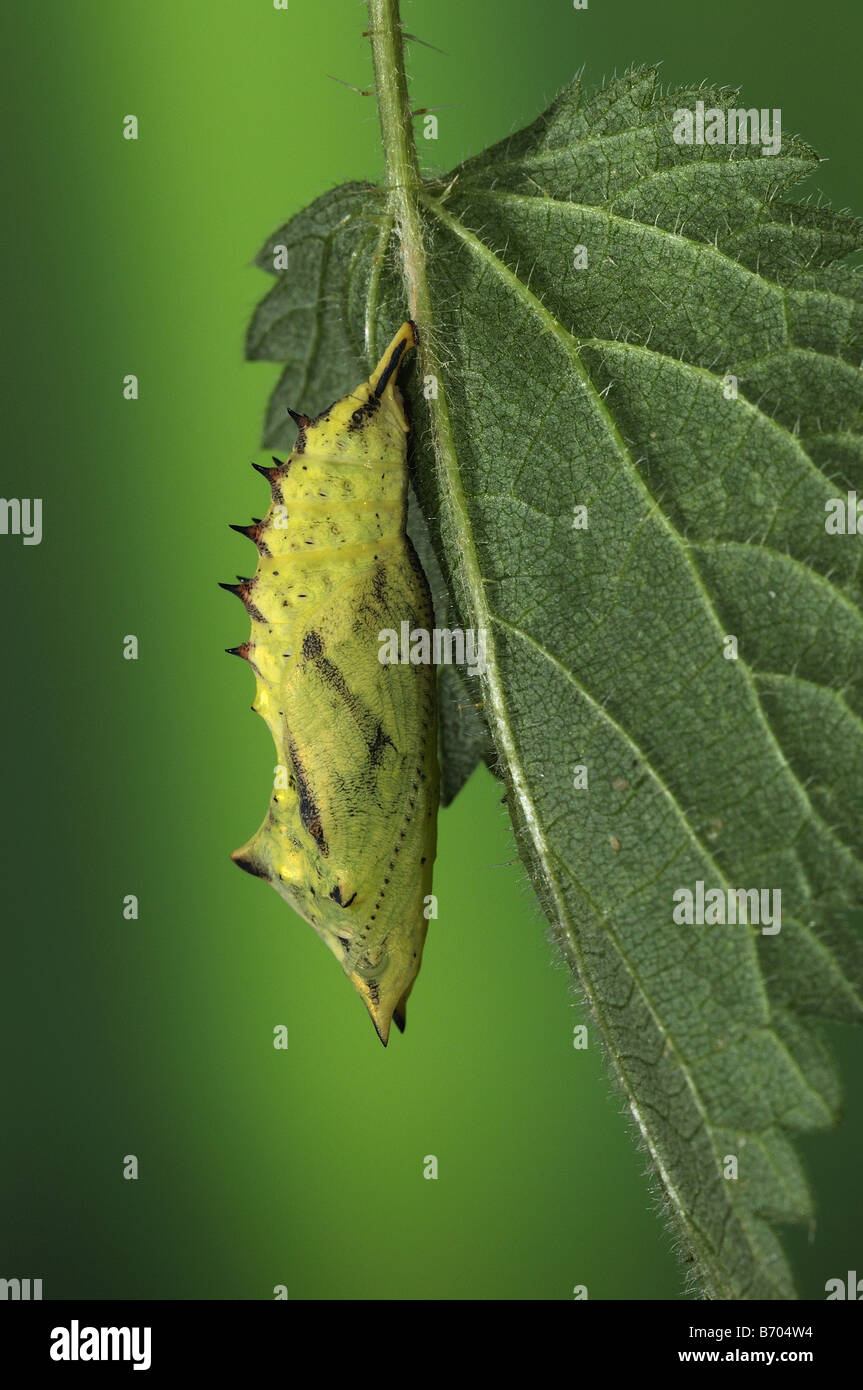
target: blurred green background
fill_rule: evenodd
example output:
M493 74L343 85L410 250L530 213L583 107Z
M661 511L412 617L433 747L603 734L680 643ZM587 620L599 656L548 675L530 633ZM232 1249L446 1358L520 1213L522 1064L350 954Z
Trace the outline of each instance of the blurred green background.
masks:
M17 6L6 12L6 281L4 496L44 498L44 540L38 548L0 537L4 728L4 1133L0 1205L0 1276L42 1277L45 1297L270 1298L276 1284L305 1299L568 1299L579 1283L595 1298L684 1298L686 1284L622 1106L596 1051L572 1049L577 1010L514 852L498 785L483 769L442 818L436 888L440 906L404 1035L382 1050L360 1003L312 932L270 890L237 872L227 856L260 823L274 759L265 724L251 715L252 674L221 653L248 635L242 608L215 586L251 565L249 543L226 529L265 507L266 485L249 470L275 368L242 362L244 324L268 282L248 262L281 220L339 181L381 173L375 102L327 79L370 83L365 8L354 0L214 1L113 6L82 0L73 6ZM747 105L782 106L784 131L798 131L830 159L817 182L834 205L862 209L857 4L754 6L594 0L580 12L567 0L418 0L403 7L405 27L448 52L411 47L415 103L441 107L437 145L420 142L427 167L446 168L531 119L582 64L591 85L635 62L664 61L664 80L742 83ZM863 1039L835 1032L849 1098L844 1126L801 1145L820 1199L817 1230L788 1235L801 1293L813 1297L863 1259L859 1156L863 1124ZM139 894L140 920L123 920L123 896ZM139 375L140 400L123 400L125 374ZM139 661L122 660L124 635L139 637ZM139 1181L122 1180L125 1154L138 1155ZM141 122L138 142L121 138L127 113ZM289 1050L273 1050L275 1025L289 1027ZM425 1155L438 1156L439 1180L423 1180Z

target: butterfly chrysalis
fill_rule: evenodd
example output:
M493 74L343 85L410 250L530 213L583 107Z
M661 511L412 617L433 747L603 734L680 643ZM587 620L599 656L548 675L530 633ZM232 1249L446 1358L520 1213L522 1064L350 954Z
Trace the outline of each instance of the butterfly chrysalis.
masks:
M291 456L265 472L273 498L264 520L236 529L252 538L260 552L255 577L227 587L241 597L251 618L251 639L233 651L251 664L258 686L253 708L267 720L278 754L270 809L255 836L231 857L248 872L267 880L324 940L365 1002L381 1041L386 1045L392 1019L404 1029L406 1001L420 967L435 851L438 786L435 668L428 664L391 664L381 660L383 630L432 629L433 616L428 584L406 531L408 424L396 378L402 356L416 344L414 325L404 323L367 381L313 419L291 413L300 430Z

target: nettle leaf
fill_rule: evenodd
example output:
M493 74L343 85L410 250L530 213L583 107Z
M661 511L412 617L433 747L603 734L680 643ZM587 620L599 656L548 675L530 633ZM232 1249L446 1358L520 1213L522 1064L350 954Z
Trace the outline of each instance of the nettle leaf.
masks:
M637 70L590 95L575 81L534 124L418 192L433 324L419 324L439 370L434 391L414 377L415 484L449 602L464 623L487 630L492 667L481 697L524 861L599 1032L705 1294L725 1299L795 1297L790 1271L770 1222L810 1220L813 1200L788 1136L835 1122L840 1088L817 1019L861 1021L863 950L846 922L849 905L863 900L863 627L860 535L827 533L828 501L863 486L863 280L837 259L863 244L860 222L784 196L818 161L807 145L784 136L780 153L765 156L758 145L676 145L672 132L677 108L743 105L732 91L661 91L655 70ZM281 238L293 258L252 322L249 355L287 363L270 407L268 441L286 444L283 405L320 410L369 364L406 311L392 214L382 193L354 184L329 193L275 234L258 263ZM674 894L712 888L781 891L781 930L767 935L756 925L677 925ZM445 699L443 743L457 751L451 791L483 752L473 705L453 687L455 710L472 707L461 739ZM576 507L586 508L587 529L575 527Z

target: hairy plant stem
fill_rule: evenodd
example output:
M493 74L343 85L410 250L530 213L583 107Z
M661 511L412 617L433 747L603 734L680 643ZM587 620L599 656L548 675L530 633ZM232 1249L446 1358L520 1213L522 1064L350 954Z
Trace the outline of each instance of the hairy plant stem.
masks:
M368 0L372 55L391 209L400 235L404 275L411 317L427 327L431 321L431 307L426 273L424 244L420 226L419 199L421 180L414 139L404 59L403 37L399 15L399 0Z

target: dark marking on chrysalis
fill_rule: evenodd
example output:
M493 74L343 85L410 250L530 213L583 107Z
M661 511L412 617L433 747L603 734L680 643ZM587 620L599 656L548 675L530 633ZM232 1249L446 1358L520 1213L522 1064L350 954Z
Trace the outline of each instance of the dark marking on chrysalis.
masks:
M370 762L373 767L379 766L383 757L384 751L387 746L395 748L393 742L384 730L382 724L378 722L374 736L369 745L369 754Z
M320 652L314 649L312 658L320 675L327 684L345 703L368 746L370 767L374 769L381 765L385 748L395 746L380 721L362 700L350 689L342 672L327 658L321 654L323 649L321 643ZM321 642L317 633L307 634Z
M369 398L363 405L353 412L346 431L351 434L364 426L375 414L380 406L380 396L376 393Z
M397 367L403 353L407 345L405 339L401 339L396 345L384 370L381 374L376 386L374 395L379 398L382 394L387 384Z
M319 810L297 750L292 740L288 739L287 747L297 785L299 815L303 826L315 841L322 855L328 854L328 847L321 823Z
M386 569L383 565L379 565L376 569L372 581L372 590L375 600L382 609L386 607L388 590Z

